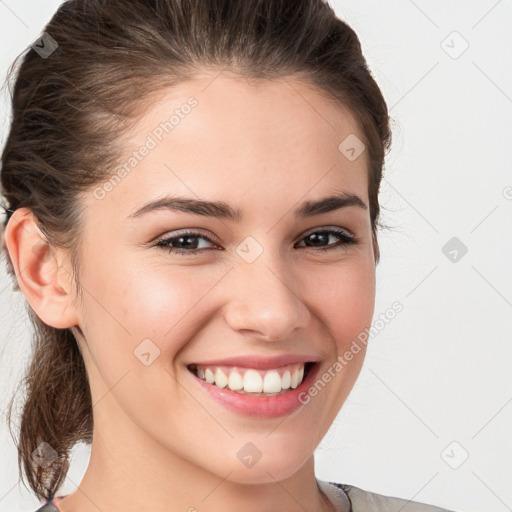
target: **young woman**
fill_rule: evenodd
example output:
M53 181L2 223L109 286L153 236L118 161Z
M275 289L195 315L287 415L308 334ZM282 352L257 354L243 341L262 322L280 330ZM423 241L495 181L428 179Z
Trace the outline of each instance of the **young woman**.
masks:
M375 295L375 268L378 262L379 189L390 132L386 102L367 68L356 34L322 0L77 0L63 3L40 39L22 58L13 89L13 119L2 157L1 178L7 213L2 240L11 276L27 300L36 335L18 441L20 469L47 512L181 511L435 511L441 508L373 493L350 485L316 480L313 454L347 398L362 368L366 346L363 335L372 321ZM92 446L86 474L74 493L58 495L67 472L71 448L80 440Z

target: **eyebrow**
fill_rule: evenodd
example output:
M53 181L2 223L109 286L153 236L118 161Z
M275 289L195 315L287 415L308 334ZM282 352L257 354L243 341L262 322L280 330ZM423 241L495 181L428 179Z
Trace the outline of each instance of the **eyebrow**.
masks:
M128 216L128 218L137 218L143 215L156 210L167 210L178 211L239 222L243 221L243 214L242 210L233 207L222 201L213 201L201 200L184 197L175 197L167 196L147 203ZM352 206L356 206L366 211L367 205L358 195L350 193L341 193L336 195L313 201L306 201L294 210L294 216L298 218L306 218Z

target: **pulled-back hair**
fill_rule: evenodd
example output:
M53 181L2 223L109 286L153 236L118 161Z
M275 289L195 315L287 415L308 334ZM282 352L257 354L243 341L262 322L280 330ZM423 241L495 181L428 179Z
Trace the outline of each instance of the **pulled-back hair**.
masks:
M80 195L108 177L119 163L122 137L142 113L150 95L192 79L203 71L218 73L225 69L248 79L272 80L293 75L348 108L353 113L363 135L368 165L368 192L374 249L378 263L379 192L385 157L391 138L388 113L384 98L369 71L356 33L322 0L129 0L70 0L63 3L44 30L43 46L52 53L43 56L36 46L27 48L10 67L12 118L1 161L1 185L7 211L4 228L15 209L30 208L49 243L69 250L77 294L81 291L79 283L81 215ZM72 330L49 327L28 307L29 317L34 328L33 351L23 382L26 389L20 420L18 447L18 467L39 499L52 498L66 478L71 450L77 442L92 443L93 412L88 378L81 352ZM31 455L43 441L58 453L57 461L43 468ZM4 246L8 269L16 290L20 290L8 252ZM13 399L7 412L11 429Z

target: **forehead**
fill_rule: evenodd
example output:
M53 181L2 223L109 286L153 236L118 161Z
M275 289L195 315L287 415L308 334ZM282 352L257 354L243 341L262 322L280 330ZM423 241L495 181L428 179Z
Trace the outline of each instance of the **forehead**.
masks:
M290 77L268 80L248 81L239 77L222 74L203 76L170 88L164 89L145 99L143 114L122 140L123 155L117 169L111 170L112 184L101 208L113 207L127 216L140 201L169 193L221 200L245 210L252 201L261 206L276 199L283 203L283 193L291 203L305 197L313 199L330 190L345 190L367 198L367 168L365 151L355 160L349 159L339 146L348 138L363 139L357 121L348 108L307 85Z
M326 144L337 146L340 141L350 133L364 139L356 119L348 107L303 80L291 77L284 77L272 80L249 80L237 76L221 74L216 76L197 77L191 81L157 92L155 96L146 101L145 114L131 133L153 129L171 119L174 112L178 113L180 119L173 119L172 137L163 136L170 142L174 141L179 144L180 140L199 144L228 146L260 143L277 150L286 140L305 143L304 137L318 143L320 139L325 139ZM185 104L193 98L197 105L189 110ZM180 108L188 112L180 113Z

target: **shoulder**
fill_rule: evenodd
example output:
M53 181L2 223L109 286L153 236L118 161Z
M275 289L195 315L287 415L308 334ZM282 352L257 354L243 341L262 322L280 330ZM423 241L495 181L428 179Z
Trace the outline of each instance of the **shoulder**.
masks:
M352 512L453 512L446 509L431 505L395 497L387 496L367 491L351 485L329 482L342 490L348 495L352 505Z

